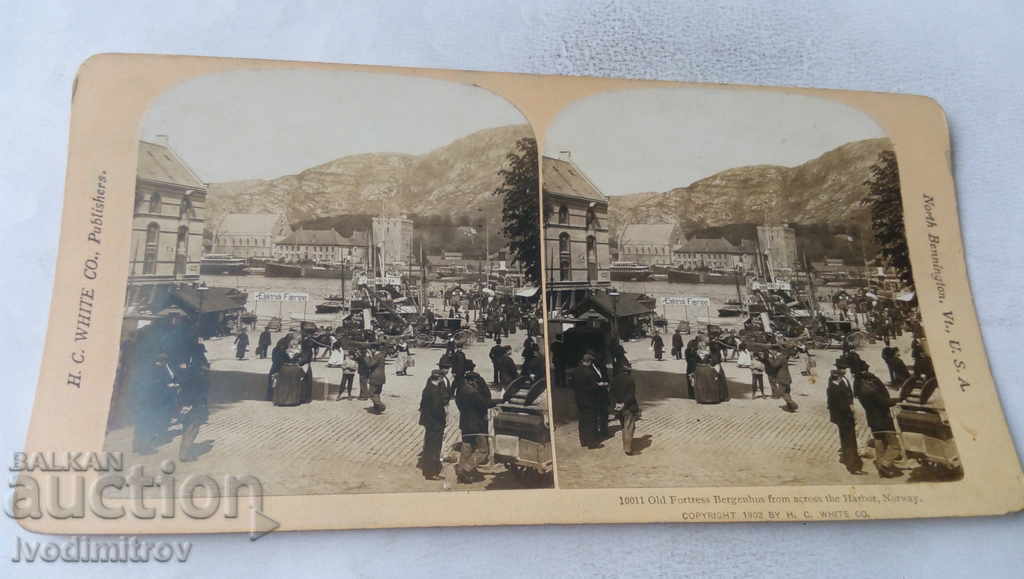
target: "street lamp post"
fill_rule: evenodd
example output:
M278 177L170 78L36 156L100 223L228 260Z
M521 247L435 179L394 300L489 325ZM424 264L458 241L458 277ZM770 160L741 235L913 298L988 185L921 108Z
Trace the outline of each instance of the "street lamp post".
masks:
M612 334L616 340L620 339L618 324L617 307L618 301L621 294L616 290L610 290L607 295L609 295L612 299L613 310L612 327Z

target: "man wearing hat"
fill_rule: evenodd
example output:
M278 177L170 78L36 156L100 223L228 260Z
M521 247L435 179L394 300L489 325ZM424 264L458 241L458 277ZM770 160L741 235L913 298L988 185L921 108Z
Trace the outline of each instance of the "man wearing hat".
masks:
M424 439L420 465L424 478L432 480L436 480L441 471L442 466L440 457L446 423L446 410L450 397L450 386L447 375L451 365L446 355L442 357L438 364L438 368L432 371L421 394L420 413L419 424L424 427Z
M464 363L464 374L455 378L456 388L455 400L459 410L459 424L462 437L462 443L459 461L455 468L459 482L466 483L482 480L482 476L476 469L486 461L489 455L489 431L488 410L497 404L492 400L489 388L483 378L475 372L475 363L468 358Z
M381 401L381 396L386 379L385 366L385 353L376 345L369 346L369 355L367 361L367 367L369 371L369 392L373 406L372 407L373 413L382 414L386 409L386 405Z
M869 371L869 364L860 359L853 368L854 374L853 392L865 411L866 418L873 435L876 467L880 477L891 478L902 476L902 471L894 464L900 454L898 439L890 408L899 401L890 397L883 382Z
M835 424L838 430L840 445L840 461L851 474L863 474L863 462L858 453L854 415L852 406L854 398L852 387L846 375L848 365L844 357L839 357L835 363L835 369L831 372L826 391L827 403L831 422Z
M578 415L578 423L580 443L583 447L592 449L601 447L601 429L599 424L602 420L607 421L608 410L602 401L607 398L607 394L604 390L607 385L603 375L594 363L595 357L594 352L587 351L583 356L578 366L572 370L569 376L569 382L574 391Z

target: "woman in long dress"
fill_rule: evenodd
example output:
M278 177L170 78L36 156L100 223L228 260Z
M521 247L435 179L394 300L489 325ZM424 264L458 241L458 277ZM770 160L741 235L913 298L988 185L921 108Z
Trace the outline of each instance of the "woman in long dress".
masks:
M408 344L404 341L401 341L397 347L396 375L404 376L408 375L407 371L410 365L410 353Z
M306 381L306 374L297 357L293 357L286 361L277 372L273 398L274 406L293 406L302 404L304 385Z
M716 371L711 365L707 357L700 359L694 372L694 396L697 403L702 404L717 404L724 400L720 386L718 375Z

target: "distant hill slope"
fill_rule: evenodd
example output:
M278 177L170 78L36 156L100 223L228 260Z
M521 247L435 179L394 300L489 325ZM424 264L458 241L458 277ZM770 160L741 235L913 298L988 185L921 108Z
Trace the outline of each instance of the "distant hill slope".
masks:
M848 143L795 167L760 165L738 167L720 172L684 187L679 187L663 193L640 193L610 197L610 219L613 230L618 231L623 224L679 222L686 233L706 228L729 224L774 222L835 225L866 224L869 220L869 210L859 202L869 193L864 183L870 176L870 168L877 160L880 152L892 149L892 144L886 137Z
M267 180L247 180L209 184L208 217L210 223L217 223L223 214L237 212L284 212L291 223L341 214L378 214L383 209L390 213L430 214L459 216L482 208L488 211L499 211L500 199L491 194L501 181L497 173L519 138L533 135L528 125L511 125L478 131L423 155L392 153L372 153L348 156L289 175Z

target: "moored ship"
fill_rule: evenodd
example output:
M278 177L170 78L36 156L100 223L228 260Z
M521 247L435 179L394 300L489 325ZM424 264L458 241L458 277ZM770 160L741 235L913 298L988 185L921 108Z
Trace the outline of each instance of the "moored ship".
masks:
M609 269L610 273L610 277L612 281L645 281L651 279L652 271L650 266L639 264L635 262L621 261L616 261L611 264Z
M247 264L246 259L225 254L207 254L200 260L200 273L207 275L243 275L247 274Z

